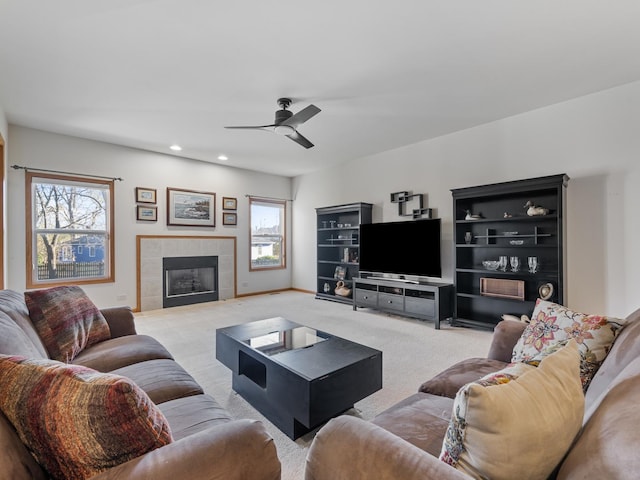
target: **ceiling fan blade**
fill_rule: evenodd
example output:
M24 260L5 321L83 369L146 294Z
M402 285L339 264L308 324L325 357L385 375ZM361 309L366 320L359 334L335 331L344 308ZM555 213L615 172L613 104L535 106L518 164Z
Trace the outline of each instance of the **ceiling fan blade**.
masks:
M230 129L258 129L258 130L270 128L275 127L274 123L273 125L253 126L226 126L223 128Z
M292 134L286 136L291 139L305 148L310 148L314 146L314 144L312 143L306 138L298 132L297 131Z
M288 125L296 128L300 125L308 120L317 114L321 111L319 108L314 105L310 105L294 114L285 121L280 124L283 125Z

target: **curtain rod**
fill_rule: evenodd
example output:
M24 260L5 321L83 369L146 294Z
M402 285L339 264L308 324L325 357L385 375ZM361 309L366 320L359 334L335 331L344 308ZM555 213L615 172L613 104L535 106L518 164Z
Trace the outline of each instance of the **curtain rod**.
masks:
M77 176L85 177L90 178L104 179L116 181L123 181L123 179L119 177L112 177L95 175L69 172L60 171L44 169L28 167L16 165L12 165L11 168L16 169L21 169L27 171L31 171L40 172L61 174Z
M275 197L255 196L256 195L245 194L245 198L256 199L271 200L288 201L292 202L293 200L294 199L279 198Z

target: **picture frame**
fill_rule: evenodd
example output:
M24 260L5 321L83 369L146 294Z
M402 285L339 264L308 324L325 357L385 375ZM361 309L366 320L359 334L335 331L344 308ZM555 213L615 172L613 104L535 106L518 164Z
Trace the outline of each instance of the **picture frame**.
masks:
M224 205L222 206L223 210L237 210L237 198L231 197L223 197L222 204Z
M136 219L139 221L146 221L153 222L157 221L157 206L138 205L136 208Z
M237 225L237 214L235 213L223 212L222 217L223 215L223 225Z
M345 280L346 276L346 268L343 266L336 266L334 274L334 278L340 280Z
M135 197L137 203L154 204L158 203L157 202L157 191L156 189L140 187L136 187L135 192Z
M188 226L215 227L215 208L216 194L212 192L197 191L167 187L167 225L172 226Z

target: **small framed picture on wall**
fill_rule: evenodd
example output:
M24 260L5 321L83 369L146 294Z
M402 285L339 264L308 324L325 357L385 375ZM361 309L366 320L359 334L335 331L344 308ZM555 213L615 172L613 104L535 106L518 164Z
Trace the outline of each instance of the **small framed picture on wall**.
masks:
M143 203L156 204L157 200L156 189L136 187L136 203Z
M232 197L223 197L223 210L237 210L237 199Z
M157 206L147 206L137 205L137 215L136 217L138 221L150 221L154 222L157 221Z
M237 225L237 215L238 214L234 213L223 212L223 225Z

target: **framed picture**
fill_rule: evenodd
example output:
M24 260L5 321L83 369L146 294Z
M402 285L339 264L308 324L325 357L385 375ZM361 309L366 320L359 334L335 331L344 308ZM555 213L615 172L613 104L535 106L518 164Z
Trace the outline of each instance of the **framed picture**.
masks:
M215 227L215 193L171 188L167 188L167 225L192 226Z
M238 214L234 213L223 212L223 225L237 225L237 215Z
M139 205L135 208L137 208L137 215L136 217L138 221L157 221L157 206L145 206Z
M136 195L136 203L145 203L156 204L157 199L156 194L156 189L144 188L140 187L136 187L135 191Z
M223 197L223 210L237 210L237 200L236 198L228 197Z
M335 278L339 280L344 280L346 277L346 268L343 266L336 266L334 274L334 278Z

